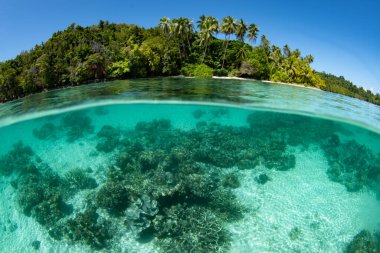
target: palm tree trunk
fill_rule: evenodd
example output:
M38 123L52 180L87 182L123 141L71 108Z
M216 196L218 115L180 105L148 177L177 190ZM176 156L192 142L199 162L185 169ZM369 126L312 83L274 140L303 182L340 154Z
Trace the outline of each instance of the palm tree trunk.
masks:
M224 64L226 56L226 51L228 47L229 39L227 39L227 40L224 53L222 65L222 69L224 69Z
M188 35L186 32L186 36L188 47L189 47L189 51L191 54L191 48Z
M204 61L205 57L208 45L208 40L205 46L204 55L203 53L202 64Z

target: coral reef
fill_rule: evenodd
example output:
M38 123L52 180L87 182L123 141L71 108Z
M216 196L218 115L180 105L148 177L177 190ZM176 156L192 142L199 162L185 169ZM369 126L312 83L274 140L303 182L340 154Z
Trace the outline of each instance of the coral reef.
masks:
M138 236L139 239L143 238L152 233L152 221L154 217L155 217L159 210L157 201L145 194L144 194L133 203L130 208L127 209L126 214L126 220L125 222L127 226L134 230L134 231Z
M17 183L17 201L23 213L34 218L38 222L47 228L51 237L58 240L65 238L74 243L82 243L91 246L94 250L107 249L110 241L115 234L113 228L122 226L135 234L137 240L144 241L154 240L163 252L223 252L229 249L231 238L224 225L241 220L247 210L234 194L234 189L240 187L239 170L255 169L259 165L262 172L255 180L260 184L264 184L271 179L265 174L266 170L287 170L295 167L295 157L289 150L284 132L287 126L280 131L275 128L270 133L263 131L267 123L257 123L257 114L254 119L248 118L249 127L236 127L199 121L194 129L184 131L173 128L169 120L163 119L137 123L134 129L122 131L110 125L104 125L96 135L99 141L96 147L97 151L107 153L112 152L114 163L110 164L105 182L98 187L96 182L85 170L77 169L67 172L62 178L46 169L36 168L33 164L33 152L16 163L31 164ZM82 111L65 115L60 126L67 135L67 141L74 141L94 131L90 119ZM69 214L73 210L66 204L79 190L89 189L86 193L85 210L75 214ZM217 110L209 112L215 117L227 116L228 110ZM194 112L192 116L201 118L205 112ZM314 138L311 134L309 140Z
M157 237L161 239L157 241L158 246L165 252L171 253L172 252L225 252L229 248L231 239L228 231L224 228L223 223L216 215L206 208L197 206L187 207L179 204L166 209L163 211L164 215L157 215L153 222Z
M62 197L62 183L60 178L55 174L49 171L42 173L36 168L27 174L23 175L18 179L17 185L17 194L16 198L19 206L23 213L28 216L31 216L42 225L49 227L54 226L57 221L70 213L72 208L65 203Z
M37 128L33 130L33 134L36 138L41 140L56 139L57 137L57 131L58 131L57 127L53 124L49 122L47 123L46 123L39 128Z
M195 119L199 119L204 116L205 113L206 112L200 109L196 109L198 110L194 110L192 113L192 115Z
M228 187L234 189L235 189L240 187L240 183L239 179L237 175L233 173L228 173L223 179L222 184L224 187Z
M70 240L74 242L81 242L90 246L94 249L98 250L107 247L107 243L112 237L111 228L110 223L106 220L102 219L97 213L95 208L88 208L82 213L77 214L74 218L67 220L63 228L64 233L66 237Z
M269 181L271 180L267 174L263 173L261 174L255 178L255 181L260 184L264 185L265 184Z
M8 176L14 172L21 173L25 171L30 167L34 165L32 160L34 153L30 147L25 145L20 141L13 145L13 148L6 154L0 157L0 175L3 175Z
M220 117L228 115L229 113L228 109L222 108L214 110L212 110L211 113L214 118L220 118Z
M289 235L289 238L293 241L298 240L300 239L302 235L302 231L299 229L301 228L295 227L293 228L292 228L288 235Z
M92 189L96 188L98 184L97 184L95 179L92 178L87 175L86 171L85 171L81 169L75 169L68 172L64 175L64 181L65 179L66 188L73 192L86 189Z
M104 185L101 188L98 192L96 197L96 201L97 205L101 208L107 209L110 213L115 214L119 214L125 210L128 206L130 202L129 199L129 194L128 189L121 183L117 183L109 182Z
M97 150L100 151L107 153L112 152L119 144L120 134L121 136L120 130L117 129L109 125L106 125L102 127L102 128L97 134L98 139L99 137L99 141L96 147Z
M61 126L63 130L66 133L68 142L72 142L76 140L85 136L86 134L93 133L94 129L93 124L92 126L91 119L83 112L78 111L80 112L71 112L66 114L63 118L61 122Z
M379 164L380 158L375 156L368 148L363 145L358 144L357 142L352 140L342 143L338 135L332 135L323 147L329 164L329 168L327 171L329 178L333 181L341 183L346 186L348 191L357 191L361 189L365 186L372 188L376 187L376 185L380 184L380 162Z
M380 251L380 237L372 235L369 231L365 230L362 230L362 231L358 233L348 245L345 251L347 253L379 253Z
M39 250L41 243L40 241L36 240L32 242L31 245L33 249L37 251L38 250Z

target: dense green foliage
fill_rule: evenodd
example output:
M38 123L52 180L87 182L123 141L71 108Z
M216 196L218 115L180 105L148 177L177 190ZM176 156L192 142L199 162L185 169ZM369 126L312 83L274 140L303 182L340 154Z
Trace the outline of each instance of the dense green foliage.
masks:
M192 76L210 77L212 73L223 76L239 76L281 82L289 82L312 86L362 99L374 103L379 103L379 96L331 75L317 73L309 66L313 61L313 56L302 57L299 50L290 50L289 46L285 45L282 50L278 47L271 44L263 34L260 45L253 47L245 42L246 37L251 42L255 42L258 36L259 30L258 26L254 24L246 24L242 19L236 20L229 15L220 22L212 16L201 16L197 24L198 31L194 27L192 21L187 18L176 18L171 20L166 17L162 18L157 27L146 29L135 25L117 24L101 21L96 25L85 27L73 24L63 31L57 32L47 41L27 52L23 52L14 59L0 63L0 102L11 100L33 93L49 89L103 80L176 75L181 73ZM225 34L224 40L214 37L219 33ZM237 39L232 41L231 34Z
M370 91L371 90L366 90L361 87L358 87L353 84L342 76L339 77L323 72L322 73L318 73L325 82L325 87L323 87L324 90L333 92L341 94L352 97L370 102L375 104L380 105L380 94L375 94Z

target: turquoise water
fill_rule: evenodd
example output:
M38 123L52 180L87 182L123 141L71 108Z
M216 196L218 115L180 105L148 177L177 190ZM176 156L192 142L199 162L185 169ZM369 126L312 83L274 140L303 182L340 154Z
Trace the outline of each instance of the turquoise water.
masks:
M378 250L380 225L380 143L379 124L380 108L357 100L315 90L245 81L180 79L150 79L97 84L55 91L36 95L0 106L0 197L0 252L270 252L353 252L363 246Z

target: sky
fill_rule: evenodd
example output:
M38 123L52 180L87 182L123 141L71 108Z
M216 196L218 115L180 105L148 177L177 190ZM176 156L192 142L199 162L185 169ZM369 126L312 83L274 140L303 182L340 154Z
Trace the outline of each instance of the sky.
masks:
M84 26L96 24L101 20L106 20L117 23L131 23L146 27L156 26L164 15L170 18L180 17L187 17L197 21L200 15L212 15L220 20L227 15L242 19L249 23L256 23L260 29L260 35L265 34L271 43L281 47L287 43L292 49L300 49L303 55L312 54L315 60L312 65L314 69L343 76L357 85L375 92L380 93L380 30L380 0L234 0L189 0L185 1L175 0L157 1L149 0L129 1L101 0L0 0L0 61L13 58L24 50L29 50L36 45L49 39L53 33L59 30L63 30L72 23Z

